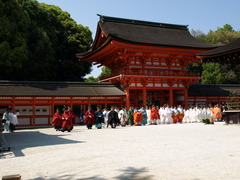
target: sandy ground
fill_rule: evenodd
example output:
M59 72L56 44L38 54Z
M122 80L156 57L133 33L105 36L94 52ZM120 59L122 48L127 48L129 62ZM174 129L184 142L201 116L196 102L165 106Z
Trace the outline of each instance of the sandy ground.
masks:
M108 179L125 180L131 179L156 180L208 180L227 180L240 179L240 125L223 125L223 123L215 123L215 125L206 125L197 123L195 124L179 124L133 127L118 127L115 129L95 129L89 130L84 126L76 126L72 132L58 132L51 128L27 129L19 130L14 133L4 133L5 136L12 148L11 152L0 154L0 177L5 175L16 174L20 174L23 180L36 179L42 180L81 179L89 180L94 179L104 180Z

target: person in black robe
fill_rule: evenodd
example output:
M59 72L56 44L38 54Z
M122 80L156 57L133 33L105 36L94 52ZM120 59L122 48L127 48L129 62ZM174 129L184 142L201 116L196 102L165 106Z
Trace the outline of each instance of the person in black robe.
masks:
M112 107L111 110L108 115L108 123L107 128L109 124L112 128L115 128L117 124L120 124L120 121L118 117L118 113L114 110L114 107Z

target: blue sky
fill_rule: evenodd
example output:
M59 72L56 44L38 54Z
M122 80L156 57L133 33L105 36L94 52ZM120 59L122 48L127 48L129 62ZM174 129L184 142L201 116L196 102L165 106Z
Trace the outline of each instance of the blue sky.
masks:
M99 18L98 14L109 16L141 20L166 23L188 25L189 30L199 30L206 34L210 30L215 30L219 27L222 27L226 24L230 24L234 30L239 31L240 29L240 0L117 0L48 0L39 0L37 1L58 6L63 10L69 12L72 18L79 24L89 27L93 34L93 38L95 37L96 29ZM101 70L93 66L93 72L85 77L93 76L96 77L100 74Z

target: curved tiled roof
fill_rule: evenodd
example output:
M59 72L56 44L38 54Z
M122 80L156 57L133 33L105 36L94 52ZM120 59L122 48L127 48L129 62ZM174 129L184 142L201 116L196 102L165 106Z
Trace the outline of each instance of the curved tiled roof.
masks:
M95 83L73 82L68 82L40 81L0 81L0 96L45 96L49 97L54 96L64 96L62 97L71 96L125 96L125 93L114 84L108 83Z
M180 25L161 23L152 22L135 20L129 19L118 18L103 16L100 15L99 25L102 30L106 36L110 36L117 39L134 43L144 44L149 45L166 46L183 47L190 48L211 49L216 47L219 45L213 45L202 42L198 40L191 35L188 30L187 25Z
M231 92L235 92L239 97L240 93L240 85L238 84L195 84L190 86L189 85L188 94L190 96L229 96Z
M240 51L240 38L236 39L238 40L233 41L233 42L222 46L217 48L203 53L199 53L198 56L202 57L205 58L203 57L219 56L225 54L231 53L236 51Z

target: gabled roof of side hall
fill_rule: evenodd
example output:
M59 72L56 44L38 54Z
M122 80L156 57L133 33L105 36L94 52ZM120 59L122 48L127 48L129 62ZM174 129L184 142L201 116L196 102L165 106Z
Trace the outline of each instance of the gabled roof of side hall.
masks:
M114 84L108 83L95 83L75 82L53 81L0 81L0 96L33 96L31 97L40 96L52 97L61 96L65 97L68 96L80 96L78 97L87 96L125 96L125 92L120 89L119 87Z
M239 38L234 41L230 43L217 48L206 52L200 53L197 55L203 58L206 57L210 57L219 56L232 53L237 51L240 52L240 38Z

